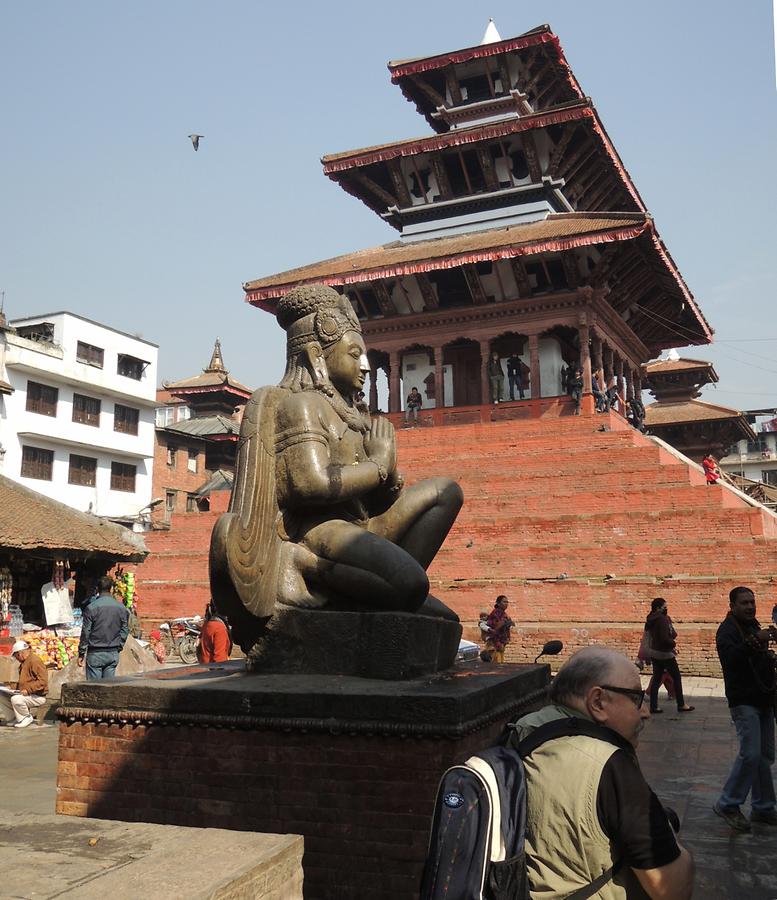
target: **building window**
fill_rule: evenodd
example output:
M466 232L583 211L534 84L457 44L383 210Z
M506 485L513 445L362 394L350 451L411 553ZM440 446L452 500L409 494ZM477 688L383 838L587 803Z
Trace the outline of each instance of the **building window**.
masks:
M197 473L197 463L198 453L197 449L189 448L188 453L187 468L189 472L193 473Z
M114 408L114 431L132 435L138 435L139 413L138 409L122 405L117 403Z
M103 368L104 362L104 351L103 349L87 343L79 341L77 343L76 358L79 362L99 368Z
M766 484L774 486L777 486L777 469L773 469L769 470L762 470L761 477L761 481Z
M49 416L56 417L56 412L58 397L58 389L45 385L30 381L29 380L27 385L26 408L27 411Z
M97 459L71 454L69 460L69 469L68 482L71 484L92 487L96 486Z
M156 419L155 423L157 427L163 428L180 421L191 419L191 411L189 407L183 404L179 404L174 406L159 407L156 411Z
M43 480L52 481L53 463L54 454L52 450L48 450L34 447L23 446L22 453L21 476L31 478Z
M167 513L172 513L175 509L176 492L172 491L167 491L165 505Z
M186 502L186 512L198 512L198 497L192 494L188 494Z
M111 462L111 490L130 492L135 492L136 466L117 462Z
M167 466L171 468L175 468L176 458L176 448L172 446L167 446Z
M72 421L75 422L95 427L99 427L100 422L101 400L74 393L73 398L73 404Z
M148 363L127 354L118 354L117 374L140 381L144 370Z

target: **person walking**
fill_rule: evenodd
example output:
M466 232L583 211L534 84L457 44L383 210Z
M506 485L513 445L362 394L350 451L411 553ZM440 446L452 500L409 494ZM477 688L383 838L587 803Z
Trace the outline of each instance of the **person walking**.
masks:
M233 644L226 619L220 615L211 601L206 607L205 616L205 621L201 630L197 651L198 660L202 663L215 663L227 661L231 655Z
M739 743L739 751L719 799L713 806L713 812L725 820L732 829L739 832L751 832L751 822L777 827L777 813L771 768L775 759L775 697L777 688L774 659L768 648L769 641L777 641L777 628L772 625L762 630L756 616L756 603L754 591L744 585L732 589L729 595L729 612L716 632L716 646L723 673L726 696ZM750 793L751 798L751 816L749 821L740 810Z
M664 598L654 598L651 604L651 611L646 620L645 629L650 634L650 653L653 669L653 677L650 684L650 714L657 714L663 712L658 707L658 691L665 671L673 678L675 689L674 693L678 712L691 712L695 707L686 704L683 695L682 680L675 653L677 634L668 613L667 603Z
M32 710L43 705L46 701L48 686L48 671L40 658L32 652L28 644L22 640L17 640L12 647L11 653L20 665L16 690L9 693L0 692L0 715L18 729L24 728L33 723ZM16 722L10 722L12 715Z
M98 595L83 611L82 628L78 651L78 663L80 667L86 666L86 677L87 681L100 680L113 677L119 661L120 654L129 634L128 613L123 604L112 596L113 579L106 575L98 579Z

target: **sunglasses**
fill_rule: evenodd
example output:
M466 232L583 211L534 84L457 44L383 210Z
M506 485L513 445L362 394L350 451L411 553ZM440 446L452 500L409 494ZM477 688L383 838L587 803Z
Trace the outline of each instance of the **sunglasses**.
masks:
M630 689L603 684L599 686L603 689L629 697L635 705L637 709L641 709L646 695L646 690L640 689Z

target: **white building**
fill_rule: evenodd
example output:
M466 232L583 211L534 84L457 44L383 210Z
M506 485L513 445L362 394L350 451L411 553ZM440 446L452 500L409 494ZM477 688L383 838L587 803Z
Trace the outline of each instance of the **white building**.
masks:
M3 475L74 508L129 523L138 520L138 513L151 501L158 346L66 311L14 320L0 328L0 438Z

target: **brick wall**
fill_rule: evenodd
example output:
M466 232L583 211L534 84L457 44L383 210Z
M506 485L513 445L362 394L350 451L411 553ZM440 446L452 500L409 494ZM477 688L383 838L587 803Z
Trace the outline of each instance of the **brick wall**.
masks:
M491 609L496 594L505 593L512 599L511 613L519 628L506 657L516 662L534 658L543 640L559 636L570 649L593 641L609 643L635 653L651 598L664 595L679 633L679 664L687 673L718 674L713 632L726 613L728 590L739 583L754 586L763 619L777 600L777 520L767 512L753 508L724 488L707 486L702 475L627 426L617 414L465 425L400 429L398 433L400 467L411 484L426 476L446 474L462 483L466 502L452 532L429 570L433 592L455 608L465 625L465 636L475 637L478 611ZM157 619L200 612L207 601L207 551L215 513L174 516L171 532L147 535L151 556L137 571L142 616Z
M157 523L169 520L169 513L182 513L187 511L187 496L203 485L212 473L205 471L205 441L199 438L171 434L158 428L156 434L153 475L153 498L163 498L164 502L156 507L153 512L153 521ZM189 450L196 451L196 472L189 470ZM171 492L176 493L172 510L167 510L167 495ZM175 450L173 465L169 464L168 450Z
M433 802L440 775L448 766L493 743L504 724L500 721L462 739L436 739L202 728L203 727L61 722L56 810L59 814L274 833L294 833L304 835L305 897L330 900L415 898L427 847Z

